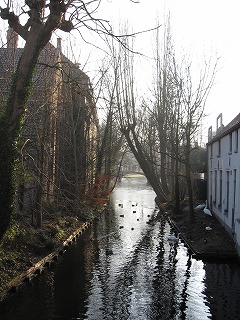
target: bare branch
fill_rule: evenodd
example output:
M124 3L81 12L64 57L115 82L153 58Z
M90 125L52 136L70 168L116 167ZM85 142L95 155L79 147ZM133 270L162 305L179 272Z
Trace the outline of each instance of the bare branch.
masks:
M19 17L12 12L10 12L8 8L4 8L6 9L1 9L0 17L4 20L8 20L9 26L15 31L25 40L26 40L28 33L26 29L21 25L19 21Z

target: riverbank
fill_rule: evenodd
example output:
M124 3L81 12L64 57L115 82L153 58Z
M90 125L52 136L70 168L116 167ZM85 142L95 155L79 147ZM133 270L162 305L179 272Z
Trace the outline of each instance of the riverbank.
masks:
M51 260L57 259L57 255L62 253L71 242L76 240L76 239L89 225L93 219L102 213L106 209L102 205L89 210L87 222L81 218L69 216L58 217L58 219L54 218L45 219L42 228L36 228L32 226L24 219L20 219L9 229L0 245L0 300L3 300L7 291L17 286L19 282L23 281L26 282L31 280L31 274L36 273L40 273L44 266L44 265L51 264Z
M214 216L207 215L201 210L195 212L195 216L194 223L189 224L189 213L187 205L175 218L170 217L170 222L182 239L185 242L189 249L196 258L203 259L238 259L237 252L235 248L234 241L221 224Z
M0 247L0 272L1 276L0 281L0 297L9 286L9 284L13 279L34 266L39 261L52 252L61 245L65 238L67 239L76 228L80 228L83 222L75 219L74 223L66 223L60 227L58 224L54 225L45 223L43 227L39 229L35 229L29 226L28 232L25 232L25 227L23 223L18 224L19 229L24 230L23 234L15 236L11 238L5 238Z
M9 296L10 293L14 293L20 288L27 283L30 283L36 276L41 274L45 269L50 267L54 262L58 260L59 256L63 254L73 242L75 242L80 235L93 223L91 221L84 223L75 231L62 243L53 251L40 260L31 267L23 272L19 275L11 280L7 285L5 289L1 292L0 297L0 302L6 299L5 298Z

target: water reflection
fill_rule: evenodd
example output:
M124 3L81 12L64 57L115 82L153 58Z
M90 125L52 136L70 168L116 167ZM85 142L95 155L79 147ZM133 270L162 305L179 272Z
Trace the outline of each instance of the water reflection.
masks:
M140 179L123 179L112 195L110 208L67 252L57 263L54 268L45 273L35 280L32 287L27 288L16 295L13 300L1 308L0 319L22 319L26 320L31 319L130 319L146 320L151 319L238 319L238 301L240 301L240 273L239 266L235 264L203 263L192 258L188 253L183 243L174 244L167 241L167 236L173 232L165 218L159 213L154 201L155 195L144 177Z
M109 242L99 246L103 253L100 257L101 265L99 270L107 270L107 276L103 282L106 287L102 296L103 300L99 294L99 277L92 278L91 298L88 302L88 310L87 315L90 320L98 317L102 319L154 319L204 319L210 315L209 307L205 304L205 297L202 293L204 286L204 278L205 274L202 262L194 260L189 256L183 244L170 244L167 240L167 235L171 233L170 227L165 218L159 214L154 201L155 195L144 179L138 181L129 179L127 182L123 180L121 184L115 191L112 198L112 203L115 221L110 229L101 230L104 234L109 233ZM111 256L105 256L104 246L111 247ZM101 306L100 310L91 307L97 300ZM115 239L110 236L116 232L117 236ZM116 230L119 226L123 227Z
M206 285L205 293L208 298L208 304L211 310L212 318L215 319L239 319L240 287L239 277L240 271L239 265L233 264L223 264L209 263L204 265L204 269L206 273L205 281Z

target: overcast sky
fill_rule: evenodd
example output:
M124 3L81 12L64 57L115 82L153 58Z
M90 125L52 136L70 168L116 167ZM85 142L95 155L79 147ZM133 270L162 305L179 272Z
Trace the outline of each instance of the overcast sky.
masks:
M159 16L160 23L164 23L164 16L170 11L172 32L175 49L190 55L193 60L203 61L202 56L215 58L220 56L218 71L215 82L207 102L206 111L210 116L205 120L207 128L212 124L215 131L216 123L216 117L222 112L224 125L230 122L240 111L240 4L240 0L139 0L139 3L132 3L128 0L103 0L102 11L117 26L120 21L128 20L129 24L133 26L134 31L142 30L151 28L155 26L156 17ZM146 46L150 46L145 37L142 46L142 50L146 52ZM149 34L148 39L152 38Z

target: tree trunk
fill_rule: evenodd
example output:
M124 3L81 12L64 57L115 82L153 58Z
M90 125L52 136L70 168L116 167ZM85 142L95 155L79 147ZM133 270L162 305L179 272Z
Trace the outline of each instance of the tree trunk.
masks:
M186 170L186 176L188 192L189 202L189 219L190 223L193 223L194 221L194 215L193 198L193 194L191 178L190 164L190 160L188 158L186 161L186 166L185 164Z
M13 178L14 162L17 155L16 144L16 140L19 134L21 123L21 119L24 112L25 106L28 99L31 87L32 78L34 70L37 64L37 60L42 49L46 45L45 41L40 41L43 34L38 30L33 30L29 35L22 55L18 63L16 72L15 72L10 91L9 99L8 99L5 113L0 120L0 151L1 149L0 158L0 239L3 237L4 233L9 226L13 209L13 203L14 183Z
M158 202L165 202L167 197L166 196L160 184L160 182L156 174L155 174L153 169L147 160L143 151L133 130L131 130L132 134L133 134L133 138L135 145L135 147L130 137L130 130L125 129L121 129L124 135L131 150L139 164L145 175L148 181L152 187L156 194L158 199Z
M174 181L174 198L173 215L174 217L178 217L177 216L180 210L180 200L179 183L179 173L178 175L179 168L178 159L175 160L175 164Z

